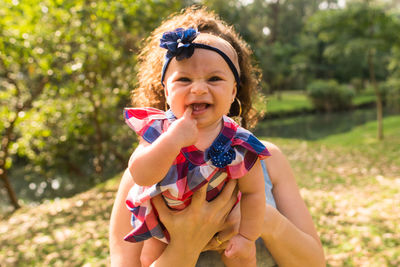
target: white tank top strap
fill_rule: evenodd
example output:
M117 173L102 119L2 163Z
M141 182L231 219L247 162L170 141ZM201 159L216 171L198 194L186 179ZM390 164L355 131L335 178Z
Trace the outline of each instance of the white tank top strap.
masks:
M261 160L261 163L263 171L264 176L265 188L266 199L266 203L276 208L276 204L272 193L273 185L269 176L267 168L264 160Z

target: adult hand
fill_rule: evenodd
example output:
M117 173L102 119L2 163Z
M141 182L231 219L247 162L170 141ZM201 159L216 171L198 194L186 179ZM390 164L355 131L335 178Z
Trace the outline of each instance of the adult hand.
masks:
M210 241L206 246L203 251L210 250L224 250L227 246L229 242L230 239L239 233L240 221L240 201L232 210L227 217L225 224L223 225L223 229L216 234Z
M165 204L160 195L153 199L153 203L157 209L161 221L167 229L170 235L170 242L169 247L172 245L182 249L179 253L183 251L186 253L194 253L198 256L203 249L216 233L226 228L226 220L231 210L237 199L237 182L231 179L226 185L220 195L210 202L206 202L206 193L207 185L202 186L202 188L193 194L191 204L183 210L179 211L170 210Z

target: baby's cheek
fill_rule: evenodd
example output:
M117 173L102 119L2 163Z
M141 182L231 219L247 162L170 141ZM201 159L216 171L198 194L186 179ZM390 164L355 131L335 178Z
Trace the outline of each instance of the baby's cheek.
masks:
M177 119L181 118L183 114L182 108L177 107L173 105L171 108L172 111L174 115Z

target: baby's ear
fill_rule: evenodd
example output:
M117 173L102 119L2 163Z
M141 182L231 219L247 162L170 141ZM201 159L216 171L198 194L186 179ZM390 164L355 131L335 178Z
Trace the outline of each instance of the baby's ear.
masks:
M237 84L235 80L234 85L234 86L232 94L232 98L231 102L232 104L235 100L237 92Z
M169 95L168 92L167 88L164 88L165 103L169 105L170 107L171 105L171 104L169 100L168 95Z

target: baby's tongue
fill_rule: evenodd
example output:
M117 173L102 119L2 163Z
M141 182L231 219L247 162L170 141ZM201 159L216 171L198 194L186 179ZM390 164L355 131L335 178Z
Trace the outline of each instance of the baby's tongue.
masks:
M203 103L195 103L197 104L192 104L193 111L198 111L202 110L206 108L207 104Z

